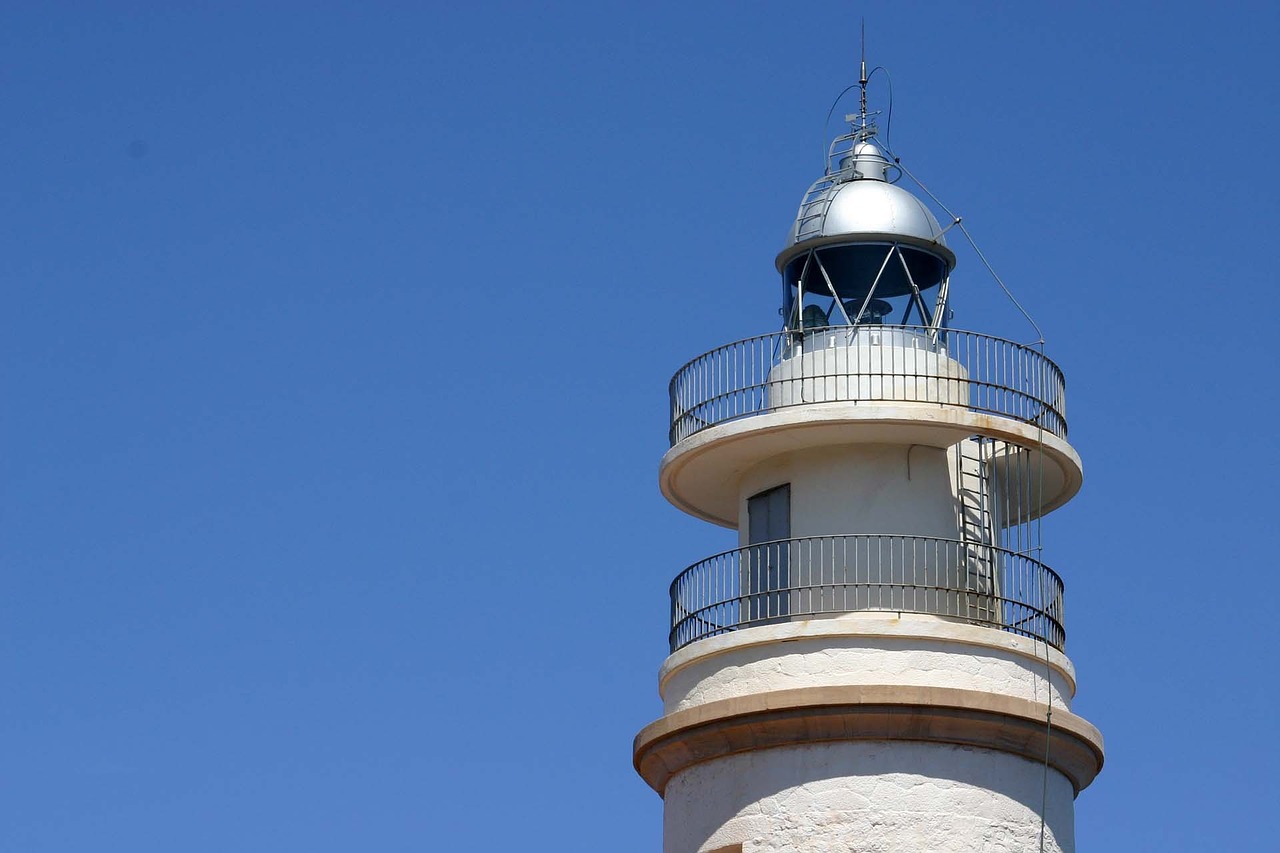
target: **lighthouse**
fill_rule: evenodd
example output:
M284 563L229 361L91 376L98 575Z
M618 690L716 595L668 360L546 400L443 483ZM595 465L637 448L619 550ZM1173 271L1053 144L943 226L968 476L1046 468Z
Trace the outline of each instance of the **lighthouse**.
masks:
M1040 543L1044 518L1079 492L1082 464L1068 440L1064 376L1038 343L1018 343L971 323L953 326L953 296L965 290L948 238L964 233L955 217L938 217L881 139L866 102L868 76L863 63L861 107L831 144L823 172L804 194L774 267L780 281L781 328L706 351L678 369L670 383L670 448L660 462L660 490L673 505L701 520L737 531L737 548L701 559L676 574L670 586L670 653L658 674L664 714L636 735L633 754L636 771L664 799L664 850L669 853L1073 851L1074 798L1100 773L1104 751L1100 732L1071 710L1077 675L1067 655L1063 576L1048 565Z

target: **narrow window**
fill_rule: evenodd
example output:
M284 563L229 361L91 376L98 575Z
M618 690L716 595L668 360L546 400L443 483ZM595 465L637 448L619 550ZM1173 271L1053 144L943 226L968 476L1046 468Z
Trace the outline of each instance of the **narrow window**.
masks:
M783 484L748 498L748 549L745 555L742 583L745 594L745 621L752 624L769 621L789 614L789 560L791 531L790 516L790 484Z
M749 538L748 544L756 544L790 538L790 484L783 484L748 498Z

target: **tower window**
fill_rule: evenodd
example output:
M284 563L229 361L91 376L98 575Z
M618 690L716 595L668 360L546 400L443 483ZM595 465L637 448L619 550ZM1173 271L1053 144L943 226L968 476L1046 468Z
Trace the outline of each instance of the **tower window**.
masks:
M763 622L789 614L790 558L790 543L786 542L791 536L790 511L790 484L783 484L748 498L748 542L750 546L743 562L741 584L744 594L743 604L750 622Z
M790 484L788 483L767 490L748 498L748 544L756 544L790 538Z

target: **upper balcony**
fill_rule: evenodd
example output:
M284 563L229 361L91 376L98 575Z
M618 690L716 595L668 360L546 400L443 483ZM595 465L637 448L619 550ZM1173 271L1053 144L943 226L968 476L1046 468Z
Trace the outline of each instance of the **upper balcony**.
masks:
M929 404L1008 419L1064 440L1067 435L1064 376L1058 366L1032 347L979 333L912 326L866 325L787 330L737 341L699 356L679 369L670 383L671 419L669 438L672 446L713 426L796 407L830 403Z
M970 436L981 435L1025 450L1033 468L1026 473L1035 484L1034 505L1027 508L1027 518L1036 518L1067 502L1080 488L1084 476L1079 457L1067 441L1064 378L1058 367L1035 348L979 333L916 326L863 324L786 330L735 342L699 356L682 367L671 381L670 449L663 458L659 476L662 492L677 508L713 523L735 529L740 519L738 484L751 468L779 454L819 447L854 444L890 444L951 448Z

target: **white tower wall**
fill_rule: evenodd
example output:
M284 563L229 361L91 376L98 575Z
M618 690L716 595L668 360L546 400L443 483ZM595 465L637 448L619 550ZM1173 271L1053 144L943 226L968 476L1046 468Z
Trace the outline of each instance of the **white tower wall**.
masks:
M854 850L881 853L977 853L981 851L1038 851L1041 803L1045 779L1040 763L992 750L945 745L887 741L821 743L748 752L697 765L673 778L665 793L664 853L736 851L740 844L742 853L849 853ZM1074 851L1072 785L1061 773L1049 770L1044 850Z
M822 536L854 531L922 535L949 539L957 536L957 506L953 486L955 480L946 450L928 445L895 445L879 443L828 446L780 454L755 466L743 476L739 488L739 522L740 544L747 545L747 498L779 484L790 484L792 513L791 528L793 537Z

